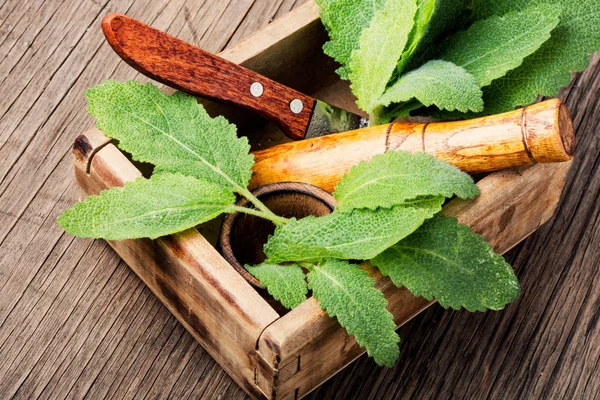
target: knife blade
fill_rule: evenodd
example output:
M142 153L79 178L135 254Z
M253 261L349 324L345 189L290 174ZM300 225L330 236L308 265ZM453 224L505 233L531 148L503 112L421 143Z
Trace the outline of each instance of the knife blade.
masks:
M240 106L255 112L278 125L287 137L296 140L318 137L332 133L349 131L367 126L368 120L362 117L309 96L183 41L134 19L121 14L109 14L102 20L102 28L108 42L118 55L131 66L148 77L191 95L197 96Z

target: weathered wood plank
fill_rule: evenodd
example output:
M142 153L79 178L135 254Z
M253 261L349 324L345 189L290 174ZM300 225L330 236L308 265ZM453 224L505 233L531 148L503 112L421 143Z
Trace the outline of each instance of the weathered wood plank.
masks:
M40 46L39 42L34 44L42 29L47 26L49 20L58 9L56 4L46 4L42 1L28 1L14 4L16 2L7 2L5 6L12 11L2 23L0 27L2 31L0 35L0 56L3 60L0 70L0 83L5 80L9 72L13 70L17 63L21 63L24 65L23 59L27 60ZM75 9L80 4L75 3L73 5ZM24 87L27 83L23 82Z
M50 346L62 346L74 333L76 329L88 312L92 304L111 277L112 273L108 274L103 273L102 266L112 264L113 272L118 258L99 243L90 247L90 251L79 259L73 261L76 265L72 272L73 279L69 279L71 274L62 274L61 278L65 279L63 285L53 285L45 294L43 303L38 303L27 319L27 324L17 331L15 341L5 341L2 348L4 362L0 367L0 375L5 376L0 383L0 393L14 393L28 375L22 372L28 372L37 363L42 353ZM72 322L67 325L62 324L63 318L67 318Z
M29 204L29 213L25 212L24 217L18 220L19 224L11 231L12 235L2 245L8 251L2 255L14 257L19 257L21 250L30 241L32 236L40 227L40 223L32 224L30 217L26 216L31 213L34 222L38 221L47 223L50 233L49 237L54 237L54 241L58 237L54 221L59 212L58 207L54 209L55 198L60 195L71 187L71 192L68 197L72 199L74 194L72 186L66 177L70 177L68 156L52 146L52 141L57 140L43 130L35 138L33 142L47 149L48 154L53 154L53 157L40 159L40 155L45 153L36 152L29 146L29 157L22 157L18 160L22 162L27 158L33 170L21 169L16 189L10 191L3 196L4 205L8 206L9 202L15 201L27 204L27 199L37 194L31 187L23 186L23 180L29 180L30 183L35 181L39 185L44 185L41 190L34 199L34 202ZM18 299L18 293L14 290L23 290L36 273L36 264L22 263L14 263L16 274L11 276L16 285L4 286L2 296L8 300L2 303L0 316L5 317L10 310L14 299ZM46 162L58 157L60 164L41 166L36 163L42 161ZM72 102L80 103L80 92L70 96ZM65 104L67 116L73 104ZM10 273L11 269L4 267L2 273ZM64 141L63 148L68 149L68 141ZM65 120L65 115L63 114L58 124ZM98 19L98 10L92 17ZM53 128L60 132L60 128L55 125ZM24 279L23 274L28 272L30 274ZM21 221L29 221L29 224L22 224ZM81 21L87 26L89 21ZM49 174L51 179L45 181ZM62 204L69 203L66 199ZM78 64L73 59L72 64ZM69 135L63 134L64 139ZM52 246L51 241L46 244ZM36 139L42 141L36 143ZM54 212L49 214L50 209ZM39 169L46 171L42 173ZM98 42L102 39L98 37ZM54 116L59 116L55 112ZM74 107L80 109L83 107ZM37 174L35 172L38 167Z
M255 2L248 12L243 20L237 28L230 40L231 43L235 43L251 34L271 22L276 18L285 14L291 10L293 6L299 6L311 0L280 0L276 1L264 2L266 1Z
M45 261L44 248L47 248L46 253L56 245L50 241L54 238L55 243L57 238L61 237L60 230L56 230L54 221L60 210L69 204L75 196L72 190L71 178L72 174L69 161L65 161L70 157L67 156L64 160L59 157L60 163L49 167L37 165L38 170L42 170L51 175L46 183L39 175L35 176L32 172L25 169L20 169L21 175L27 175L31 182L39 182L38 185L43 183L42 189L47 186L48 196L38 196L42 192L38 192L35 198L36 192L20 184L14 186L21 189L16 192L9 189L9 194L11 194L7 200L14 197L15 194L29 194L35 203L30 203L31 208L25 209L24 217L17 220L18 213L3 213L2 217L9 217L11 220L16 221L20 229L17 231L11 226L4 232L13 234L8 239L10 240L14 238L14 247L10 251L2 253L7 266L15 266L14 269L3 268L2 273L18 272L15 274L10 275L11 281L2 279L2 285L9 290L3 292L3 299L7 299L7 302L2 302L2 309L5 313L5 317L11 310L18 311L20 309L27 313L35 304L35 302L19 303L17 304L25 306L18 309L13 308L18 300L23 294L23 290L30 289L29 283L35 278L39 277L38 271L35 263L23 260L23 265L8 263L10 254L10 260L14 257L19 257L19 253L25 255L36 254L42 263ZM203 14L199 13L197 7L195 10L192 5L187 10L187 15L184 19L184 14L180 4L175 3L170 7L165 7L165 3L157 3L153 11L153 7L148 7L148 4L138 3L131 8L128 6L119 10L125 11L139 18L147 20L160 27L169 30L173 25L173 20L177 21L175 14L179 15L180 28L185 20L186 25L193 24L198 24L199 27L207 29L214 25L225 26L231 26L230 31L236 27L239 22L238 18L242 18L243 15L239 15L238 9L233 8L227 13L222 12L222 6L213 2L209 2L207 6L202 10ZM87 59L79 60L72 60L64 61L71 63L87 65L84 74L80 76L78 82L81 82L81 89L74 89L69 93L74 104L82 104L81 94L84 88L102 80L106 78L106 73L115 70L115 66L120 65L116 56L112 61L114 66L106 69L106 59L112 55L110 49L106 49L102 55L102 49L98 54L91 53L97 61ZM53 365L46 365L46 362L41 362L38 366L38 370L43 371L43 375L46 379L61 380L57 390L69 389L64 387L64 382L69 382L69 378L75 378L68 373L63 375L61 370L54 374L49 372L54 371L60 366L59 360ZM52 141L48 142L48 137L44 140L49 144L44 146L44 141L36 143L47 148L48 152L55 153L58 146L64 149L64 154L68 152L72 138L67 129L60 131L65 140L64 143L54 143L55 147L53 149L51 143L57 139L51 138ZM31 252L35 248L24 247L23 244L26 244L33 239L32 243L39 246L43 243L31 236L39 229L39 224L45 221L52 232L45 232L44 238L48 241L45 245L38 248L39 251ZM34 387L40 390L48 383L37 382L35 378L39 378L35 370L33 374L29 374L31 365L22 365L20 368L23 377L33 378L27 382L37 383L37 386L29 386L25 385L21 388ZM118 67L113 78L122 79L132 78L136 75L128 68L122 68L119 71ZM58 202L61 203L54 208L52 202L47 201L55 195L57 186L60 188L59 195L64 192L69 192L65 195L68 199ZM31 219L27 217L27 213L33 213L33 216L40 215L37 221L39 221L38 226L32 226ZM18 349L11 340L2 349L13 352ZM72 104L64 104L64 110L61 123L64 121L64 116L69 115L71 111ZM15 334L20 328L16 323L13 329L2 330L2 334ZM202 23L206 15L210 15L211 11L215 16L211 24ZM22 322L23 316L19 317L19 313L15 312L10 315L14 316L13 322ZM38 163L42 161L47 162L48 158L40 157L39 151L35 159ZM90 119L85 114L82 106L72 108L82 110L79 114L84 118ZM89 51L89 46L82 46L80 49L81 55ZM76 355L77 349L68 350L70 347L62 348L68 355L72 350ZM69 270L61 263L61 271L68 275ZM209 44L212 45L211 37L206 36L202 39ZM154 18L150 18L152 12L159 12L155 22ZM34 139L44 138L43 133L38 132ZM27 199L20 198L21 207L27 203ZM2 165L12 169L6 162L10 160L3 159ZM96 35L97 42L102 44L102 39L101 35ZM30 166L35 152L31 152L31 157L28 161ZM60 282L53 281L49 283L58 284L57 289L61 288ZM2 212L8 209L3 206L8 205L7 202L3 202ZM72 242L72 238L64 236L65 241ZM44 354L44 359L48 359L49 351ZM48 389L54 388L55 383L48 385ZM118 4L112 6L118 9L123 6ZM89 25L89 21L82 20L82 23ZM102 65L103 68L89 68L96 66ZM32 150L34 145L29 145L28 150ZM36 128L34 125L30 132L34 132ZM21 158L22 165L28 165ZM51 305L53 301L49 301L46 307ZM163 17L162 25L158 20ZM204 5L198 1L197 6ZM218 51L219 47L210 49ZM98 15L94 15L98 23ZM41 210L37 207L32 206L42 206ZM27 276L26 270L31 271ZM171 16L167 11L171 9ZM19 266L24 267L31 267L29 268L19 268ZM11 283L8 285L4 285L5 282ZM190 20L190 18L196 18L196 20ZM225 24L221 18L225 18ZM224 43L227 39L221 39ZM52 393L52 391L48 390L47 393ZM36 200L40 204L35 204ZM48 210L48 205L52 206ZM7 244L6 240L3 245ZM53 127L57 127L56 123ZM56 249L60 250L60 246ZM175 25L174 29L178 28ZM43 62L38 63L43 65ZM129 271L125 268L124 271ZM5 323L4 328L7 328ZM15 336L11 336L9 339Z
M475 313L445 311L436 305L399 330L403 340L401 357L397 365L389 370L378 368L365 357L356 362L353 370L342 371L308 398L409 398L543 398L593 398L598 392L598 350L600 335L597 324L599 314L600 294L598 290L600 255L598 250L600 213L598 194L600 187L599 157L600 139L596 134L600 128L600 101L594 93L600 85L600 55L596 54L589 68L561 95L573 113L578 142L578 150L571 169L561 203L554 218L506 256L516 269L522 286L522 294L519 300L500 313ZM360 382L351 378L361 376Z
M257 351L268 364L278 366L276 373L270 368L259 369L259 386L264 390L275 385L282 396L297 391L301 397L312 390L315 386L364 352L333 319L327 318L315 299L311 298L269 326L261 335ZM444 209L443 214L456 216L460 222L469 226L492 244L497 252L503 254L534 231L551 216L559 198L570 164L570 162L554 164L541 164L512 171L502 171L488 176L477 183L482 193L475 201L452 200ZM389 302L388 309L394 314L396 325L401 326L432 303L422 298L416 298L405 289L398 290L388 279L383 277L377 272L372 272L377 287L385 294ZM283 375L287 365L291 365L293 371L289 379ZM499 203L505 206L496 208Z
M218 45L236 40L268 19L254 10L273 10L273 0L255 0L241 27L234 27L245 15L237 15L231 23L220 1L130 1L92 2L7 0L0 5L0 50L9 62L0 61L3 76L0 121L0 176L0 351L0 382L18 397L120 397L119 388L131 388L136 393L165 394L172 378L166 371L180 371L176 361L166 363L154 381L141 384L148 369L136 371L138 362L149 366L145 344L156 340L163 327L175 320L142 283L99 242L77 240L62 234L53 221L77 196L72 180L70 144L82 126L92 126L93 120L85 114L82 90L107 78L130 79L137 76L105 47L97 25L100 16L109 11L125 12L215 52ZM598 242L600 173L598 169L600 107L597 96L600 73L597 56L594 63L563 96L573 112L580 144L565 197L556 217L508 255L518 270L523 287L522 299L502 313L475 314L444 312L437 305L401 329L403 357L394 369L381 370L364 356L317 391L312 398L377 398L414 396L420 398L473 397L507 398L566 397L594 398L600 390L598 342L599 266ZM181 348L192 355L170 390L170 398L243 398L243 392L185 332L173 354ZM280 15L294 1L284 0L276 14ZM228 24L229 28L210 28L217 24ZM40 6L52 13L38 13Z

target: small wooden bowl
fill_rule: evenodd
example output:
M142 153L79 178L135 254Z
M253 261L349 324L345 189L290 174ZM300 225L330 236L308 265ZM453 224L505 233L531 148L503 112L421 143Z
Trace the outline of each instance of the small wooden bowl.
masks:
M244 265L255 265L264 261L266 257L263 251L263 246L274 231L275 225L270 221L254 216L242 213L234 213L226 216L222 225L219 240L222 255L247 281L257 288L264 289L257 279L245 269ZM286 182L268 184L257 188L251 192L277 215L289 218L294 217L298 219L311 215L320 216L331 213L335 207L335 200L331 194L321 189L306 183ZM246 199L242 199L236 204L243 207L253 207Z

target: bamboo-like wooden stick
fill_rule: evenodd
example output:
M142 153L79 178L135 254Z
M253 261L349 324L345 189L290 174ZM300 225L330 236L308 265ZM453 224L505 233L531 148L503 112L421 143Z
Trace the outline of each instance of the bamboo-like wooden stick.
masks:
M553 99L514 111L470 120L424 124L408 123L395 123L378 126L280 145L254 153L255 159L254 173L250 185L254 187L270 183L288 181L309 183L331 192L339 180L354 164L390 150L403 150L411 152L424 151L450 163L469 173L487 172L529 164L566 161L572 158L575 140L570 114L565 105L558 99Z

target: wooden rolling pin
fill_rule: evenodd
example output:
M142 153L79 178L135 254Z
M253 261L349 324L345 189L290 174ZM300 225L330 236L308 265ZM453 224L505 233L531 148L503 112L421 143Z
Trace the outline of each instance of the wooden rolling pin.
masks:
M270 183L288 181L309 183L331 192L339 180L354 164L390 150L403 150L411 152L423 151L448 162L469 173L480 173L529 164L566 161L572 158L575 141L570 114L563 102L558 99L552 99L510 112L470 120L422 124L398 122L279 145L265 150L254 152L255 162L254 173L250 184L251 188Z

